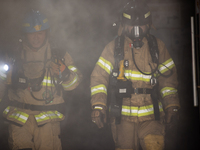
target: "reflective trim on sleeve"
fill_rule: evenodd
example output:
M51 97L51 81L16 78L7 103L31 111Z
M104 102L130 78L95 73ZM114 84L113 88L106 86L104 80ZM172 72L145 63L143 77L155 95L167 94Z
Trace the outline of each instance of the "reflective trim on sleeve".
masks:
M113 64L112 66L111 62L108 61L102 57L100 57L97 63L97 64L109 74L110 74L113 69Z
M74 72L77 72L78 69L74 66L70 65L72 66L68 66L68 69Z
M8 114L10 110L10 106L9 106L3 111L4 112L2 113L7 115Z
M122 109L121 114L127 116L134 116L141 117L150 115L154 114L154 110L153 105L149 105L140 107L128 106L122 105ZM160 101L159 104L159 109L161 113L163 111L163 107Z
M163 63L158 66L160 67L158 67L160 72L162 73L162 74L166 72L170 69L172 69L175 65L171 57L170 59L169 59Z
M176 89L172 87L166 87L162 89L161 90L160 92L163 99L164 97L169 95L176 94L177 93L177 89Z
M12 118L17 120L18 121L23 122L21 123L26 123L27 119L28 119L29 115L23 112L19 111L16 111L10 115L9 114L9 118Z
M35 118L38 123L42 122L43 121L51 120L56 119L62 119L63 118L63 114L62 114L57 111L46 111L48 112L43 112L37 115L35 115Z
M127 79L136 80L148 82L150 82L151 76L152 75L145 75L137 71L129 70L125 70L125 73L124 74ZM148 73L150 72L146 72L144 73Z
M91 96L92 96L99 93L105 93L107 96L107 89L105 85L101 84L93 87L91 87Z
M68 84L62 84L64 89L66 89L74 85L78 80L78 75L76 74L73 80Z
M97 106L95 106L94 109L104 110L103 109L103 107Z

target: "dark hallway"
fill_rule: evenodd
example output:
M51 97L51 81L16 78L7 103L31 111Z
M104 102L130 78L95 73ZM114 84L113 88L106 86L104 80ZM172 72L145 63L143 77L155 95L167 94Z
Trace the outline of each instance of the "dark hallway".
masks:
M2 0L0 3L0 51L3 52L5 51L10 52L16 45L18 41L20 32L19 30L20 26L19 20L22 18L24 13L30 8L37 8L42 9L49 19L51 23L51 31L52 41L64 48L70 53L74 60L76 65L83 74L83 80L79 87L73 91L65 94L71 97L68 101L66 107L67 112L65 121L61 122L61 137L63 150L114 150L114 145L109 124L102 129L98 129L96 125L91 120L90 116L91 112L90 99L90 75L105 45L115 37L117 33L117 27L112 26L117 19L122 5L128 0L120 0L52 0L35 1L34 3L28 0ZM195 2L183 0L149 0L149 5L152 10L153 16L153 23L156 29L150 32L164 41L177 67L178 73L179 89L178 89L181 106L176 138L170 141L176 144L176 150L200 150L199 112L199 108L193 106L192 61L190 23L190 16L195 16ZM7 125L1 118L0 125L0 149L8 150L7 138L8 136Z

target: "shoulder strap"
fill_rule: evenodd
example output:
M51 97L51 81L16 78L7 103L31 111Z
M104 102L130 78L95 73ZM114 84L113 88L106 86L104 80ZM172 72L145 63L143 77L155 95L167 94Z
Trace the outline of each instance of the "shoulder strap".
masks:
M114 56L115 60L115 64L114 69L118 69L120 67L118 65L120 61L124 59L124 36L118 36L117 38L116 36L115 43Z
M152 58L152 61L155 63L159 63L158 57L159 59L159 53L157 41L155 37L156 36L154 36L150 34L147 36L147 39L148 41L150 54Z

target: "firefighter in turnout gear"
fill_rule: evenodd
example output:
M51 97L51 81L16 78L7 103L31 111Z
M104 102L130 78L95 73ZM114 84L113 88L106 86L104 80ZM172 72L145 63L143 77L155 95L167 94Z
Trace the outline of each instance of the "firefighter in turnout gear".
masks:
M180 107L177 89L178 84L177 79L177 73L175 65L164 43L159 39L150 34L149 31L151 27L151 13L146 3L139 1L129 1L124 7L120 19L121 23L118 30L118 35L116 38L106 45L91 75L91 102L92 110L91 117L93 122L100 128L102 128L106 122L108 117L111 124L111 128L116 150L138 150L140 144L143 150L162 150L164 146L165 124L169 124L173 125L173 120L178 115L178 111ZM106 113L107 109L109 113Z
M3 112L3 116L9 121L9 137L8 141L10 149L15 150L25 149L29 150L61 150L60 129L60 121L65 120L64 112L66 108L65 102L63 98L63 92L75 89L79 84L82 76L78 70L74 65L71 56L65 51L61 51L60 49L52 48L49 41L49 23L47 18L38 11L32 10L25 18L23 24L23 29L24 37L21 42L21 47L16 52L13 59L5 60L4 64L8 63L10 67L7 71L1 69L0 74L1 78L0 79L1 90L0 95L5 90L4 86L8 86L8 96L5 98L7 105Z

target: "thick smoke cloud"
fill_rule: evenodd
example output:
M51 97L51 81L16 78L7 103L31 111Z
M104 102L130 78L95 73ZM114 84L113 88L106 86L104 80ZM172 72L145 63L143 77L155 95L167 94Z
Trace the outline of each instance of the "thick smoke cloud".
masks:
M34 1L26 0L20 0L16 1L10 0L1 1L1 12L0 17L3 30L0 29L1 37L5 42L13 43L13 41L17 41L20 34L21 22L25 14L32 9L38 9L47 16L51 26L51 37L53 41L63 48L65 48L73 53L80 52L86 47L91 46L98 41L99 44L100 34L102 32L108 32L102 29L111 26L112 22L116 20L116 18L110 15L116 14L114 11L115 6L120 3L113 3L116 1L105 2L107 1L87 0L38 0Z
M18 40L21 38L21 22L25 14L32 9L37 9L47 16L50 23L51 29L50 35L51 41L60 47L67 50L72 56L77 66L83 75L83 81L75 92L76 93L70 104L70 112L66 120L63 125L62 139L64 144L64 149L102 149L113 149L113 143L109 128L98 130L96 126L91 122L90 115L90 96L89 81L92 70L105 45L115 37L117 33L117 28L111 26L118 18L119 13L123 6L128 0L0 0L0 52L12 52L19 44ZM187 87L192 87L191 83L190 48L190 28L188 31L190 21L188 18L193 13L190 6L188 4L189 2L185 0L147 0L154 12L153 17L154 24L157 29L152 31L152 33L164 41L172 54L178 69L180 85L180 91L188 94L180 94L181 98L183 110L182 114L188 114L185 110L192 110L189 104L188 100L192 100L191 88ZM180 145L189 141L193 142L193 138L187 137L185 127L180 126L185 132L179 131L181 136L186 138L179 141ZM182 124L185 125L184 117L189 121L186 122L195 122L194 120L190 120L188 116L182 115ZM177 21L182 24L174 29L174 24ZM2 143L7 140L2 131L2 139L6 139ZM166 21L160 21L165 19L166 15L170 18ZM190 131L191 135L196 133ZM176 14L177 10L181 14ZM177 15L169 16L173 13ZM171 23L172 26L166 27ZM188 2L184 4L183 2ZM189 115L193 116L194 114Z

